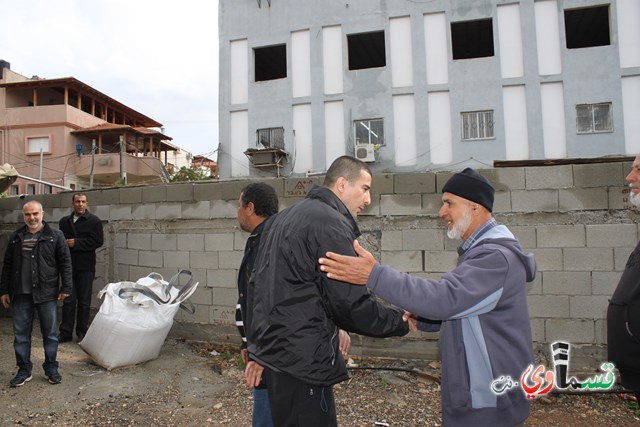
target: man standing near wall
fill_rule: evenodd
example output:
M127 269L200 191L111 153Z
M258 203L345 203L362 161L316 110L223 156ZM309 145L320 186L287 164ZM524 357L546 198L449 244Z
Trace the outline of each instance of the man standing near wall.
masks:
M640 403L640 242L629 257L617 287L612 296L608 307L607 316L608 359L619 369L622 385L627 389L635 391L636 397ZM640 207L640 154L633 161L632 169L625 179L629 182L630 200L635 206Z
M330 251L319 262L329 278L356 284L364 284L382 298L420 317L411 321L412 327L427 331L441 330L440 341L442 368L442 383L441 390L443 426L509 426L522 425L529 414L529 403L522 389L517 388L503 394L496 394L491 387L491 382L503 376L517 381L533 361L533 349L525 283L533 280L536 272L536 263L533 254L523 252L518 241L504 225L498 225L492 215L494 189L487 179L469 167L451 177L443 187L442 205L438 216L447 222L447 236L452 239L462 239L457 267L436 281L402 273L390 267L378 264L371 254L354 242L354 248L360 257L342 256Z
M64 234L71 254L73 273L73 291L70 297L64 301L62 309L62 320L60 326L59 339L60 343L71 341L75 324L75 329L78 341L82 340L88 330L93 283L95 275L96 255L96 250L103 245L103 227L100 219L87 210L88 204L86 195L82 193L73 193L72 198L72 212L59 220L59 228Z
M328 170L322 187L314 186L304 200L282 211L267 221L262 236L254 272L249 284L246 322L250 363L245 371L248 386L256 386L263 374L268 385L270 406L274 425L281 426L329 427L338 425L332 386L348 378L346 365L339 348L339 328L370 336L402 336L408 333L408 326L403 321L403 311L381 305L366 290L328 279L318 270L317 259L331 248L354 254L352 242L360 233L354 218L370 203L371 171L365 163L348 156L342 156L334 161Z
M63 380L58 371L57 353L58 339L56 332L57 314L57 302L68 297L72 289L72 277L71 258L63 234L58 230L52 228L44 221L42 205L36 201L24 203L23 214L25 225L17 230L10 236L4 257L4 263L0 280L0 301L6 310L12 305L13 313L14 347L18 372L10 382L10 387L19 387L32 379L31 341L34 313L37 312L44 346L44 358L43 369L50 384L58 384Z

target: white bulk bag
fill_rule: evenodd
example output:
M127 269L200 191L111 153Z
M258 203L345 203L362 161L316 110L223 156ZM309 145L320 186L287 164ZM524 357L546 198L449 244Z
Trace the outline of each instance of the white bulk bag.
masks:
M134 282L118 282L109 284L99 292L98 297L104 299L84 338L79 344L99 365L109 370L117 367L138 364L158 357L162 346L172 326L174 316L180 307L192 313L196 310L187 299L192 295L199 283L192 284L191 272L183 269L167 283L158 273L153 273ZM188 275L190 281L180 289L176 287L180 275Z

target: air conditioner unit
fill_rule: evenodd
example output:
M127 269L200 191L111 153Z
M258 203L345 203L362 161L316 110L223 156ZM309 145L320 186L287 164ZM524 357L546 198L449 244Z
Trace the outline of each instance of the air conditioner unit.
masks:
M357 144L355 150L355 157L360 160L366 162L375 162L375 152L373 144Z

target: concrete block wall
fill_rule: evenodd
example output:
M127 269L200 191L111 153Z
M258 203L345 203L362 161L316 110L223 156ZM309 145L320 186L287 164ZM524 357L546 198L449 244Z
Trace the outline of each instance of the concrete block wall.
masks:
M637 211L628 203L625 179L632 162L485 169L480 171L491 180L497 190L494 211L497 220L510 228L526 250L535 253L539 272L533 283L527 285L530 317L536 346L548 350L548 343L561 339L571 342L575 351L581 349L595 357L606 357L606 319L607 299L611 296L630 253L638 241ZM86 191L91 210L104 220L106 242L98 254L98 273L94 288L96 292L109 282L137 279L155 271L168 278L183 268L191 269L200 286L192 299L197 309L195 315L179 314L177 318L183 324L196 324L225 329L226 339L236 339L233 326L236 298L236 277L247 236L237 225L236 215L239 192L249 181L203 182L91 190ZM361 242L382 262L403 271L434 279L456 266L458 242L448 239L438 214L442 187L453 172L417 173L376 175L373 180L372 203L358 219L362 232ZM264 180L275 187L284 208L302 199L313 184L321 184L322 177L307 178L275 178ZM21 224L21 208L24 201L17 198L0 199L0 256L4 251L9 233ZM46 219L54 224L69 211L71 192L58 195L32 196L43 203ZM392 340L389 345L404 349L400 357L417 357L433 353L434 334L417 334L400 339L414 344L400 346ZM376 352L379 344L368 344L369 351Z

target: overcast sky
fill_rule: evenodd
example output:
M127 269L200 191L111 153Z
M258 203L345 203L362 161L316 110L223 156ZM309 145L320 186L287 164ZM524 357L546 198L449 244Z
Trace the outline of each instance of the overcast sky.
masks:
M173 143L193 153L217 159L218 131L218 41L217 0L22 0L18 1L0 0L2 16L0 43L0 59L10 62L12 70L28 77L35 75L45 78L73 77L164 125L165 134L173 138Z

